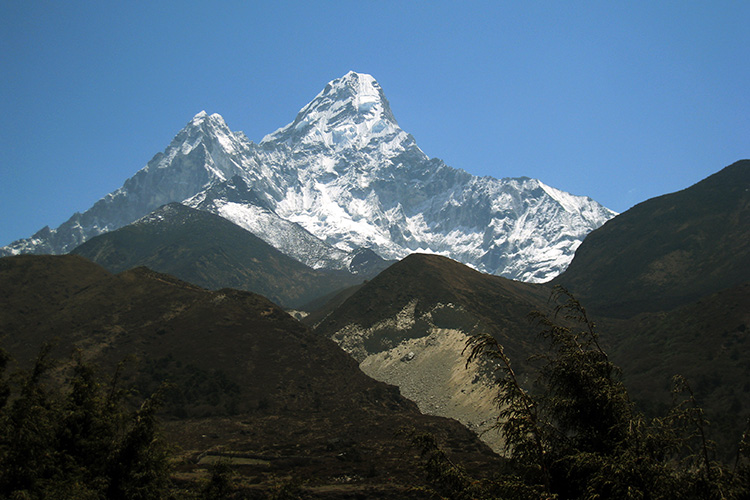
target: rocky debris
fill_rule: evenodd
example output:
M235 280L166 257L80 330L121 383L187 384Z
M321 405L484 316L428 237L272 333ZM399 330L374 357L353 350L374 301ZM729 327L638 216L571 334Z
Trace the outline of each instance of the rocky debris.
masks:
M498 433L491 430L487 432L497 417L498 411L493 402L496 391L488 377L482 373L480 366L476 364L466 365L467 355L463 352L468 336L459 330L434 329L427 337L406 340L389 350L370 355L361 362L360 367L366 374L376 379L399 387L402 395L414 401L423 413L456 419L476 433L491 447L498 452L502 451L503 443Z

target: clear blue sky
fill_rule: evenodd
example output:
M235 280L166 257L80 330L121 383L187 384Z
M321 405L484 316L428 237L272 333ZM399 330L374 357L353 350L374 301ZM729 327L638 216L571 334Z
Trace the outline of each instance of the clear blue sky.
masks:
M750 154L750 2L645 1L621 2L377 1L221 2L193 1L75 2L6 0L0 3L0 158L0 245L28 236L45 225L56 227L76 211L83 211L145 165L199 110L222 114L232 130L243 130L254 142L286 123L331 80L353 70L371 74L379 81L402 128L413 135L424 152L474 174L501 177L529 176L574 194L587 195L618 212L653 196L682 189Z

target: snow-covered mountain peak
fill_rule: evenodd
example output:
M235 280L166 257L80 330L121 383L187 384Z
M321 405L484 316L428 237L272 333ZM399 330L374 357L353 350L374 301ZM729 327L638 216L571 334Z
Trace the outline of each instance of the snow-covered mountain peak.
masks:
M26 252L49 253L67 252L91 237L131 223L167 203L178 202L225 217L258 236L285 253L314 268L347 269L357 248L370 248L382 257L396 260L416 251L443 254L483 271L528 281L547 281L566 267L584 236L616 214L588 198L574 196L529 178L479 178L428 157L396 122L382 88L371 75L351 72L331 82L300 111L293 122L254 144L241 133L231 131L220 115L201 111L190 120L162 153L157 153L146 166L83 214L76 214L57 229L48 229L0 249L0 255ZM153 216L165 218L169 206Z
M209 114L205 111L201 111L193 117L175 137L165 153L166 158L159 162L159 168L163 168L170 164L179 156L194 156L197 161L189 162L190 167L184 164L182 168L202 170L208 170L210 178L223 181L243 172L243 168L237 161L238 157L243 157L250 146L250 142L242 132L236 133L231 131L221 115L217 113Z
M208 113L204 110L202 110L194 116L190 123L194 125L197 125L201 123L208 117Z
M262 143L284 143L295 149L306 149L310 147L324 146L337 151L350 148L361 149L375 142L396 140L401 143L408 135L401 130L392 113L389 104L381 87L371 75L351 71L342 77L332 81L308 104L302 108L293 122L264 138Z
M348 94L355 108L359 112L367 112L379 104L387 103L385 96L378 82L370 74L362 74L351 71L338 79L331 82L331 92L340 99ZM394 121L391 113L388 118ZM387 111L390 112L389 106Z
M195 115L186 126L184 130L202 130L200 131L211 133L216 130L223 131L224 134L231 133L229 128L221 115L216 113L210 115L204 110Z

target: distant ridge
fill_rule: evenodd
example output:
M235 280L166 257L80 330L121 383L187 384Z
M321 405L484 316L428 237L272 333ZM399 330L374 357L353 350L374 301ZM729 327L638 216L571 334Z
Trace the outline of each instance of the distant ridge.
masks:
M187 207L178 203L171 203L160 208L143 218L127 226L91 239L71 252L86 257L113 272L120 272L139 266L145 266L159 272L167 273L208 289L234 288L256 292L285 307L297 307L315 298L361 282L367 275L355 275L345 271L329 272L313 269L282 253L251 233L219 216Z

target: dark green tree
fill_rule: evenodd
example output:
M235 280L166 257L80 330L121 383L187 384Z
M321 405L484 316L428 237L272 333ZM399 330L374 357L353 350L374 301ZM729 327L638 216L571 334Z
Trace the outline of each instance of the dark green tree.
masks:
M51 345L44 345L32 368L28 373L18 375L19 394L3 411L0 421L0 486L0 494L9 497L14 494L20 498L32 497L42 491L48 479L56 474L59 462L57 452L53 444L56 440L56 424L59 411L59 403L45 385L44 378L52 366L50 358Z
M166 445L159 436L156 411L160 404L160 397L158 393L146 399L135 414L109 465L109 484L107 490L107 498L114 500L154 500L162 498L169 485L169 470L168 451Z
M482 359L497 373L497 404L499 412L495 426L503 435L512 473L502 480L506 486L516 483L526 486L526 493L508 495L516 498L605 499L728 499L750 498L746 461L747 447L745 436L734 471L715 460L711 443L706 438L705 428L708 424L687 383L681 378L676 379L675 391L684 396L665 417L648 419L636 410L621 379L620 370L610 360L601 345L594 323L588 316L584 307L565 289L557 288L553 297L557 304L552 315L532 313L541 328L540 336L549 347L544 354L536 357L538 382L533 393L521 386L508 358L495 338L487 334L471 337L467 344L470 362ZM497 491L509 490L501 486Z
M117 373L108 389L99 382L94 368L83 361L80 354L76 355L69 380L61 385L48 377L52 365L49 346L45 345L31 370L16 375L8 405L0 410L0 498L49 499L130 499L165 498L169 484L169 464L164 443L159 436L155 412L155 398L148 398L132 417L117 384Z
M505 452L518 476L518 480L505 479L513 483L519 483L517 498L543 498L550 495L551 487L549 440L550 427L540 412L541 409L536 400L522 387L509 359L501 345L490 335L484 334L471 337L467 343L469 354L466 364L467 366L481 357L488 361L498 371L496 380L497 392L494 402L499 410L496 420L491 429L500 432L504 438ZM520 484L528 486L521 489Z
M98 498L104 495L109 482L109 473L110 463L118 448L120 440L128 422L127 412L122 398L125 392L118 387L120 364L108 386L102 383L97 375L95 367L84 362L81 352L75 352L71 378L67 383L69 389L62 402L58 417L59 421L55 446L60 462L58 476L51 481L59 497L78 498ZM52 492L47 490L46 495L50 496Z
M201 491L201 500L228 500L234 497L235 490L231 481L231 477L233 473L230 463L226 460L219 460L210 466L210 476L209 480L204 486Z

